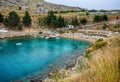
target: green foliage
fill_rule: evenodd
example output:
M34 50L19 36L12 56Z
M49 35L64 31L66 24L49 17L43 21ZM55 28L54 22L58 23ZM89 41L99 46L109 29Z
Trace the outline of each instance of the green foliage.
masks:
M42 34L44 32L39 32L39 34Z
M65 24L65 19L61 16L59 16L58 19L57 19L59 23L58 24L59 27L63 27L67 24Z
M75 16L75 18L72 18L71 24L75 26L78 26L79 24L78 20Z
M0 12L0 23L3 23L4 19L4 17Z
M25 15L23 18L23 22L24 26L25 26L29 27L32 23L32 20L30 16L28 10L27 12L26 10Z
M108 21L108 16L107 15L103 15L103 21Z
M81 24L85 25L87 23L87 19L86 18L82 18L80 21Z
M43 19L38 19L38 21L39 25L46 26L46 25L52 27L57 28L64 27L66 24L65 19L61 16L58 17L58 18L55 16L53 11L52 11L48 12L48 13L47 17L41 18Z
M94 20L94 22L100 22L101 20L101 16L97 15L95 15Z
M23 8L19 7L17 8L20 10Z
M89 12L98 12L98 10L92 9L94 10L89 10Z
M110 29L110 30L120 32L120 24L114 24Z
M107 42L103 41L99 41L101 42L97 42L94 44L94 48L97 49L101 48L107 45Z
M101 38L99 39L94 43L90 45L88 49L87 49L85 53L85 57L89 59L92 55L91 54L92 51L99 49L106 46L107 44L107 42L105 41Z
M102 10L104 9L100 10L98 11L100 12L108 12L108 10Z
M58 28L59 26L59 22L56 18L56 20L52 20L52 25L54 28Z
M7 17L4 19L4 24L5 26L9 26L9 21Z
M89 15L91 14L88 12L86 12L87 17Z
M10 12L8 17L6 18L5 19L4 24L9 27L13 28L14 27L18 27L20 23L20 17L19 16L16 12L12 11L13 12Z
M101 16L103 15L95 15L94 18L94 22L99 22L104 21L108 21L108 16L106 15Z
M96 41L96 42L100 42L103 41L103 38L101 38Z
M56 20L56 16L55 16L53 11L49 11L51 12L48 12L48 16L46 18L46 22L48 26L52 26L54 24L52 24L54 19L55 20Z
M89 58L88 59L93 55L91 55L91 51L87 50L85 53L85 58Z
M18 30L22 31L23 29L22 24L19 24L18 29Z
M39 18L38 21L38 25L42 26L46 26L47 24L47 18L45 17L43 18Z

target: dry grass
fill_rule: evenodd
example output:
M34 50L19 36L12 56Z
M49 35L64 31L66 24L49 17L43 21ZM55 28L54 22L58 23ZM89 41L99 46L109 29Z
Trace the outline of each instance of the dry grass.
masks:
M92 52L93 56L89 59L89 63L90 69L85 72L86 73L81 73L80 75L80 73L72 75L71 77L65 79L63 82L120 82L120 73L119 69L120 70L119 66L120 58L120 36L115 38L113 38L108 40L109 43L108 46L102 48L94 51Z

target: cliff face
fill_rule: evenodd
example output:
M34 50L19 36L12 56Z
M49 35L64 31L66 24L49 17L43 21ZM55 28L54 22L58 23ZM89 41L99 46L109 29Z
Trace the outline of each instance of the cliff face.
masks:
M55 4L46 2L43 0L0 0L0 9L5 9L3 8L10 10L19 10L19 7L21 11L26 11L27 10L31 12L32 13L45 13L51 10L81 10L81 8L76 7L72 7L68 6Z

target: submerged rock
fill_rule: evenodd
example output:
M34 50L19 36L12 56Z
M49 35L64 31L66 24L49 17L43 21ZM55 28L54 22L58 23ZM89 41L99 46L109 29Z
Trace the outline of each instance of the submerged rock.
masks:
M18 46L22 45L22 43L16 43L17 47Z

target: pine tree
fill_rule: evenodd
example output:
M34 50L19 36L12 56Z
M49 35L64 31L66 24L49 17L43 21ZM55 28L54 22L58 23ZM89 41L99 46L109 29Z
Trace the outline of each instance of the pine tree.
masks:
M8 27L9 25L9 21L7 17L4 19L4 25Z
M72 19L71 24L75 26L78 26L79 25L78 20L76 17Z
M27 27L28 27L32 24L32 20L30 16L28 10L27 12L26 10L25 15L23 18L23 25Z
M65 19L61 16L58 17L59 27L64 27L65 25Z
M7 25L8 26L12 28L14 27L18 27L20 23L20 18L18 14L16 12L12 11L11 13L10 11L8 18L5 19L5 21Z
M48 26L53 26L53 22L51 21L56 20L56 16L55 16L53 11L49 11L51 12L48 12L47 21L46 22Z
M3 23L4 19L3 15L0 13L0 23Z
M108 16L107 15L103 15L103 21L108 21Z

